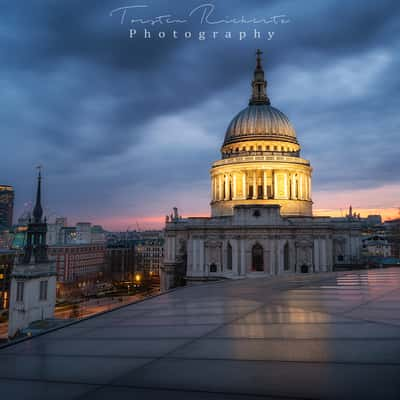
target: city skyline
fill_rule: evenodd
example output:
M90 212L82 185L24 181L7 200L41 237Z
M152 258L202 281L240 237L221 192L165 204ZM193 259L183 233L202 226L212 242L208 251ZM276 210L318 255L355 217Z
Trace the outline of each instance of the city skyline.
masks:
M396 171L399 165L396 137L399 125L399 83L397 78L399 38L395 33L395 18L400 6L395 2L385 0L377 10L372 2L353 2L339 9L333 1L311 7L303 15L301 7L291 3L252 1L244 8L237 2L230 2L228 7L239 15L288 15L291 23L276 27L276 34L271 41L166 40L161 41L127 37L128 27L108 15L116 3L97 2L96 8L79 4L79 13L73 1L53 7L44 3L39 7L25 5L23 13L10 3L5 8L3 51L14 50L3 57L9 61L2 67L5 85L1 118L4 145L7 150L0 161L0 183L15 187L15 221L21 213L26 202L33 201L35 165L43 164L45 206L49 215L66 216L72 222L89 221L111 230L161 227L172 206L177 206L183 215L209 215L210 190L208 168L220 156L218 151L230 119L245 106L250 94L249 78L252 72L255 48L264 50L264 65L272 105L284 110L290 119L302 144L304 157L312 161L314 214L344 215L349 205L362 214L381 213L385 219L398 216L400 185ZM184 5L173 2L173 9L182 12L199 3L192 1ZM216 14L225 15L228 11L223 3L217 2ZM165 11L161 2L153 2L152 7L161 13Z

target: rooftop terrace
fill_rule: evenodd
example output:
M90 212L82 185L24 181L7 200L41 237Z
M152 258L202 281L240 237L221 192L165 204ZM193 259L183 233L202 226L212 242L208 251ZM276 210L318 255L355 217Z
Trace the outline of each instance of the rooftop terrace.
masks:
M318 399L400 399L400 268L389 269L229 281L179 289L160 296L121 308L0 350L0 391L2 399L183 399Z

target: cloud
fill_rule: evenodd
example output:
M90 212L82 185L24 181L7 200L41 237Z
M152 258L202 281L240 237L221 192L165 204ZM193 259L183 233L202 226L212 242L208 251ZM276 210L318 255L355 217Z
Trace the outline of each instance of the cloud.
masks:
M276 37L269 42L243 41L153 40L127 39L127 27L108 15L110 10L132 1L96 1L96 5L76 0L65 2L45 1L20 5L8 0L2 7L0 55L7 62L0 65L3 96L0 100L0 126L4 150L0 163L0 181L16 185L17 215L33 194L33 166L40 162L45 165L46 200L57 213L84 218L110 218L114 215L162 215L175 203L193 212L208 210L208 168L216 158L230 119L248 102L255 47L263 47L270 96L273 103L291 118L303 147L303 154L310 159L314 168L314 189L337 191L349 188L366 189L400 182L396 170L399 166L396 144L399 127L399 39L396 33L396 20L400 7L398 1L354 1L339 5L336 1L309 1L306 5L288 1L249 1L215 2L218 16L239 15L288 15L292 23L276 27ZM181 15L200 3L193 1L152 2L148 13L172 12ZM190 30L204 29L197 23L192 23Z

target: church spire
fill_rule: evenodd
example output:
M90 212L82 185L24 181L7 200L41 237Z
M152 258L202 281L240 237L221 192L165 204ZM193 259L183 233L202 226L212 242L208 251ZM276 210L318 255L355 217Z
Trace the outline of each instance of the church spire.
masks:
M264 71L261 62L261 55L263 54L261 50L257 48L256 57L257 55L256 62L256 67L254 73L254 78L252 82L252 96L249 103L251 105L259 104L270 105L270 101L266 93L267 82L264 78Z
M42 219L43 211L41 204L41 166L38 166L37 188L36 197L36 202L33 211L33 218L35 223L39 223Z
M21 260L22 264L31 264L48 263L46 239L47 227L46 221L42 221L43 211L41 201L41 167L38 167L37 187L36 196L36 202L33 211L33 219L29 222L26 233L26 241L23 255Z

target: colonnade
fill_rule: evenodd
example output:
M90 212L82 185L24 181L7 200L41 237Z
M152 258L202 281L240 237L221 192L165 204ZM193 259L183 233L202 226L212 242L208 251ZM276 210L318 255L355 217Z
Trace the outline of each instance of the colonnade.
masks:
M270 239L263 237L256 239L249 239L245 237L239 238L231 238L219 243L218 252L211 254L212 250L208 247L206 239L195 237L190 240L188 250L188 267L187 272L188 276L208 276L210 272L237 276L255 272L262 272L272 274L279 274L285 272L301 272L301 266L304 262L309 268L308 272L324 272L332 270L333 255L332 252L332 241L324 235L313 237L313 244L310 245L310 251L307 255L306 259L298 254L298 250L296 246L296 241L281 237ZM253 252L255 246L260 246L262 253L262 264L259 270L254 269L255 264ZM210 264L216 264L216 271L210 271ZM229 251L228 246L230 246L230 256L228 254ZM227 262L230 257L231 263Z
M282 199L305 200L311 200L311 176L305 172L295 172L282 170L264 169L249 170L216 174L213 175L211 180L212 186L211 190L212 194L212 201L220 201L258 199Z

